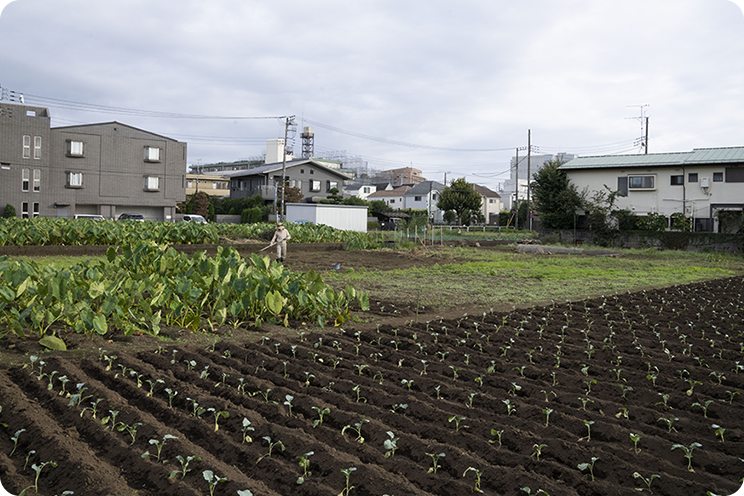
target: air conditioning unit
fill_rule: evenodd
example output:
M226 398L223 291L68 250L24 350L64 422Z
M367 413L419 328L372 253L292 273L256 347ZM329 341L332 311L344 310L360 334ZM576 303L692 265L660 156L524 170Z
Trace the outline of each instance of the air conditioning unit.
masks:
M702 179L701 177L701 182L700 184L702 188L706 188L709 187L709 178L707 177L703 177Z

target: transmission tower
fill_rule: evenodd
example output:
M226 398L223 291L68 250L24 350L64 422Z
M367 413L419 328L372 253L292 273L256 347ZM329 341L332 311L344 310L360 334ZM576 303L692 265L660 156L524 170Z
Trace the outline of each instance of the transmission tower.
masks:
M314 157L314 137L313 128L309 126L304 127L301 135L302 141L302 158L307 159Z

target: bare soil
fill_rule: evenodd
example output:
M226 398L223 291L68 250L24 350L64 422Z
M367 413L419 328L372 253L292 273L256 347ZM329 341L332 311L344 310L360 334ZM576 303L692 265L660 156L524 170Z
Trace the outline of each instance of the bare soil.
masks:
M642 478L650 479L654 495L734 494L744 476L744 393L743 310L744 278L736 278L538 307L488 310L467 307L438 318L437 308L417 317L403 306L391 314L392 302L373 302L370 322L323 330L296 323L295 328L219 329L213 335L166 328L162 336L102 337L64 336L70 351L41 353L35 340L1 339L0 398L0 464L0 481L13 495L34 484L33 464L56 461L40 470L38 494L53 496L69 490L76 495L209 495L206 469L225 479L214 487L214 495L234 495L247 488L255 495L458 495L472 493L478 476L484 494L521 495L541 489L551 495L629 495L647 487ZM332 264L375 270L458 262L433 250L413 252L349 252L333 249L310 251L291 245L287 265L296 270L332 271ZM309 474L298 484L302 471L298 457L309 452ZM183 477L178 457L196 456ZM395 453L386 456L389 431L397 440ZM593 475L577 466L596 458ZM167 439L157 462L156 447L168 433L178 439ZM249 422L251 442L243 442L244 419ZM116 411L116 429L101 421ZM79 404L72 396L80 383L85 390ZM690 472L684 450L694 444ZM721 440L713 423L726 429ZM641 437L635 450L630 433ZM348 491L343 471L350 468ZM41 357L31 366L30 354Z

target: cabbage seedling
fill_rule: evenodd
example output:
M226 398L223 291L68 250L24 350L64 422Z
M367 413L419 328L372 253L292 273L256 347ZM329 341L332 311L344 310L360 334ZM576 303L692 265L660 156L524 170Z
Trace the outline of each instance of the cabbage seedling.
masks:
M244 417L242 421L242 445L246 442L253 442L252 438L248 435L248 431L254 431L255 429L251 426L251 422L246 418Z
M203 475L204 479L208 482L209 486L210 496L213 496L215 487L218 483L227 481L227 478L221 478L217 476L210 470L204 470Z
M511 404L509 399L505 400L502 400L502 402L506 405L507 409L508 416L509 416L516 411L516 406Z
M636 488L637 491L642 491L647 490L652 493L651 489L651 485L654 479L660 478L660 476L656 474L652 474L651 476L647 478L642 476L642 475L637 472L634 472L633 477L637 479L640 478L645 483L647 487L645 488Z
M456 432L460 432L458 431L462 428L463 429L470 427L464 425L462 426L460 425L462 421L466 420L466 417L460 416L453 416L448 419L448 420L451 424L454 420L456 428Z
M393 456L398 447L397 448L397 443L400 438L394 437L393 431L386 431L389 438L384 441L383 446L387 451L384 455L385 459L386 458Z
M588 469L589 470L589 474L588 475L584 475L584 478L589 477L590 475L592 483L595 480L593 472L594 467L595 463L599 458L597 457L592 457L591 462L592 463L582 463L578 464L577 468L582 472Z
M315 452L311 451L298 456L299 462L299 466L303 469L303 473L297 480L298 485L302 484L307 476L311 475L311 472L309 472L310 465L309 456L312 456Z
M473 467L468 467L463 474L464 478L468 472L473 471L475 474L475 479L473 491L480 493L484 493L481 489L481 478L482 472Z
M87 410L90 410L92 414L92 418L95 419L97 415L98 404L104 399L100 398L95 401L90 403L91 407L84 407L80 414L81 419Z
M178 394L178 392L169 388L165 388L165 391L168 395L169 399L168 404L169 402L169 408L172 408L172 401L174 397Z
M726 429L716 424L712 424L712 426L711 426L714 430L716 436L720 438L721 442L724 442L724 433Z
M445 457L445 453L434 454L428 453L424 453L432 459L433 463L432 467L429 468L428 473L432 473L436 474L437 471L439 467L439 459Z
M406 404L393 404L391 408L391 412L396 413L398 413L399 410L403 410L407 409L408 405Z
M548 447L547 446L546 444L534 444L533 447L534 451L531 456L534 456L538 462L544 448Z
M539 489L533 494L536 496L540 496L538 495L542 494L546 496L550 495L545 491L541 489ZM528 487L524 487L519 490L525 492L526 492L528 496L530 496L534 493L532 493L530 488Z
M674 444L671 449L674 450L680 448L685 452L684 456L688 461L688 471L695 472L691 465L692 453L695 448L701 448L702 446L700 443L694 442L688 447L680 444Z
M194 400L190 398L187 398L187 401L191 401L192 405L192 414L189 416L195 417L199 417L204 413L206 412L206 409L199 407L199 404Z
M136 434L138 427L142 426L142 423L137 422L131 425L128 425L123 423L119 423L117 429L120 433L125 431L129 434L132 439L130 445L134 444L136 438Z
M258 459L256 463L258 463L265 457L271 457L274 447L278 446L282 450L280 451L285 451L285 446L281 441L277 440L272 442L271 437L265 435L262 439L266 440L269 446L269 450L267 454L262 456Z
M676 421L680 419L676 417L668 418L662 418L664 417L657 419L657 423L663 421L665 422L668 428L668 432L671 432L673 429L676 433L676 428L674 428L672 424Z
M30 486L22 491L18 496L23 496L26 494L26 490L32 487L34 488L35 493L38 493L38 482L41 472L45 466L49 465L53 468L57 468L57 463L53 461L43 462L38 465L32 464L31 468L36 472L36 474L33 486Z
M704 413L704 417L707 418L707 414L708 408L713 402L713 400L708 400L703 403L705 404L701 404L697 402L691 404L691 408L692 407L696 406L701 408L702 409Z
M641 438L641 435L639 434L630 433L629 435L634 444L634 450L635 454L637 454L641 451L637 446L637 445Z
M348 429L352 430L357 433L356 441L360 444L364 444L364 438L361 433L362 428L364 424L370 421L366 419L361 419L360 421L352 425L347 425L342 428L341 434L344 435L345 431Z
M163 448L167 440L174 439L178 439L178 437L168 434L166 434L163 438L161 442L156 439L150 439L149 442L150 445L155 445L157 450L156 461L160 463L161 453ZM149 456L153 456L147 451L141 455L142 458L146 458ZM163 460L163 464L167 462L167 460Z
M322 409L318 407L311 407L311 409L316 411L319 415L319 419L313 421L313 426L314 428L323 423L324 415L326 415L330 413L330 409L328 408L324 408Z
M68 379L66 375L64 375L57 378L62 384L62 388L60 392L59 393L60 396L63 396L67 394L66 388L66 384L71 379Z
M17 431L16 431L14 436L11 439L15 445L10 453L9 457L13 457L12 456L16 449L20 434L26 431L26 429L21 429Z
M591 425L595 422L593 421L583 420L583 421L587 428L587 432L588 432L587 436L579 439L579 440L583 440L590 441L591 437Z
M338 496L348 496L350 492L354 487L350 485L350 476L352 472L356 470L355 466L347 469L341 469L341 471L344 475L346 479L345 489L340 492Z
M164 384L164 382L162 379L158 379L154 381L150 380L146 380L146 382L150 385L149 390L149 391L146 396L148 397L153 396L155 384Z
M502 446L502 435L504 431L503 429L501 430L497 430L493 427L491 430L491 435L493 436L497 436L497 440L489 440L489 443L493 444L494 443L498 442L499 448Z
M356 402L360 402L361 401L365 403L367 402L367 399L366 398L361 396L360 393L360 386L358 385L351 389L356 393Z
M283 404L288 407L288 412L287 416L291 417L292 415L293 417L292 410L292 402L294 398L292 395L285 395L285 400Z
M201 461L200 457L195 455L184 458L180 455L177 455L176 458L179 462L181 466L181 470L174 470L169 474L169 479L172 479L176 477L180 474L183 479L187 473L191 471L188 467L191 461Z
M35 450L30 450L27 454L25 460L23 470L25 471L29 460L31 456L32 456L36 453Z
M687 382L690 387L690 389L686 391L687 396L691 396L693 394L694 386L697 385L702 385L702 382L689 379L684 380Z

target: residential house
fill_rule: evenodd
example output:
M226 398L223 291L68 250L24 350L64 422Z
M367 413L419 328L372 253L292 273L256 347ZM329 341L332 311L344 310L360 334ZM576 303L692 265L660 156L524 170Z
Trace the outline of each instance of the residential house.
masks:
M668 217L675 213L682 213L693 221L693 230L723 232L738 229L735 225L727 225L721 212L732 211L738 213L744 211L744 147L700 148L687 152L578 157L560 167L579 191L604 191L608 188L619 191L615 208L630 210L636 215L661 214Z
M342 192L344 197L352 197L352 196L367 200L368 196L373 193L377 192L377 186L373 184L364 183L356 182L352 182L354 183L347 184Z
M223 197L229 197L230 193L230 180L226 176L219 174L201 174L187 173L186 178L186 195L189 197L193 195L198 191L202 191L210 196Z
M473 188L481 195L481 211L487 223L491 225L498 225L498 215L501 210L503 210L503 204L500 195L486 187L475 184L473 184Z
M150 220L171 220L175 213L176 203L185 201L186 143L116 122L50 128L50 113L47 108L24 105L0 104L0 209L9 204L14 207L18 216L26 218L39 216L72 218L77 214L98 214L108 218L115 218L121 213L138 213Z
M443 184L435 181L424 181L410 188L404 195L404 205L399 208L426 210L430 219L437 223L443 223L443 212L437 208L437 203L441 194L445 187Z
M368 195L367 201L381 200L386 202L385 203L393 209L399 210L407 208L405 204L405 195L412 187L408 185L403 185L390 190L379 190Z

